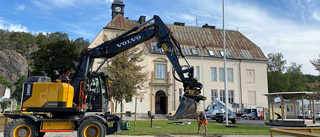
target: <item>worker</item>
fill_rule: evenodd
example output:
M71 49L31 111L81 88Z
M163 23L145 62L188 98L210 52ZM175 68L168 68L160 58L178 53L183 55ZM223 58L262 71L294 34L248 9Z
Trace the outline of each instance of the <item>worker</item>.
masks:
M269 118L269 110L267 110L266 114L265 112L266 120L269 120L270 116Z
M275 113L276 116L277 114L277 116L276 120L281 119L282 119L281 115L279 113Z
M208 121L206 117L206 115L204 115L204 112L200 112L199 116L198 114L197 117L198 126L198 130L197 134L200 134L200 126L202 126L202 123L205 128L205 135L207 135L207 125Z

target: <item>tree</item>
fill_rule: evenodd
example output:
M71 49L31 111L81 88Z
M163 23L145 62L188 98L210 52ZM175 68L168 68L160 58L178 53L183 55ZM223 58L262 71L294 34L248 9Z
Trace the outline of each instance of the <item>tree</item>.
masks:
M320 81L320 76L316 76L309 74L305 74L304 76L306 77L307 81L305 82L310 83L314 83L316 81Z
M55 42L61 40L59 41L65 40L69 40L68 35L68 34L61 32L57 32L53 33L47 34L47 37L50 42Z
M307 85L308 90L311 91L320 91L320 82L317 80L316 79L314 83L306 83Z
M121 102L121 105L124 98L125 101L130 101L131 97L136 93L138 89L143 87L143 83L147 80L147 76L148 72L142 72L143 66L137 65L137 63L143 61L143 57L142 56L145 50L141 50L137 47L130 49L123 52L114 57L108 64L106 69L109 74L112 81L111 86L112 95L116 102ZM123 106L122 104L121 107L121 111L123 111Z
M80 54L82 50L87 48L90 44L89 40L87 38L85 41L83 37L81 37L79 38L74 41L77 47L77 52Z
M306 86L306 80L307 80L305 76L303 75L302 70L301 71L302 66L301 64L291 63L291 67L290 65L287 69L287 73L285 74L290 75L287 77L290 77L289 81L290 83L290 87L289 85L288 91L305 91L307 89Z
M49 41L47 37L46 38L46 34L45 36L41 31L36 37L36 40L37 44L41 44L46 43Z
M268 62L267 66L268 72L283 72L285 69L286 60L284 60L284 55L283 57L282 53L272 53L268 54Z
M39 45L39 50L32 53L32 57L31 59L33 60L32 67L33 70L32 75L39 75L39 73L44 72L53 79L54 78L53 73L52 75L53 70L58 70L61 74L65 74L69 72L75 67L75 63L77 60L78 54L76 50L76 44L73 42L68 41L70 40L57 40L59 41L46 43Z
M315 60L310 60L311 64L316 68L316 70L320 71L320 59L313 59ZM320 55L319 56L320 58Z
M17 100L18 101L20 101L21 100L23 85L27 77L28 76L23 76L19 77L19 78L14 84L16 87L15 91L12 93L11 98L13 98Z
M1 108L3 113L5 109L8 108L9 104L9 102L7 101L2 101L1 104Z
M10 82L8 82L4 76L0 75L0 83L4 85L9 88L11 88L11 86L12 86Z
M267 73L268 81L268 89L269 93L280 92L284 92L288 91L288 89L290 86L290 77L287 75L283 74L280 72L274 71L276 72L269 72Z
M290 86L289 78L291 78L287 75L284 75L283 72L285 69L285 67L286 61L281 53L272 53L268 54L268 62L267 67L268 73L267 71L268 83L268 89L269 93L285 91L288 91L288 89Z

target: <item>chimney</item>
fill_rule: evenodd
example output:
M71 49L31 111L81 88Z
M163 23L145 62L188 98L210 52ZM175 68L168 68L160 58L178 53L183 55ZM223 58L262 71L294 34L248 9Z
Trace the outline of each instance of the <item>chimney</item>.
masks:
M181 26L185 26L185 23L179 22L174 22L174 25Z
M146 20L146 16L142 15L139 17L139 23L141 24L145 22Z
M204 28L215 29L216 26L211 26L206 23L206 24L201 27Z

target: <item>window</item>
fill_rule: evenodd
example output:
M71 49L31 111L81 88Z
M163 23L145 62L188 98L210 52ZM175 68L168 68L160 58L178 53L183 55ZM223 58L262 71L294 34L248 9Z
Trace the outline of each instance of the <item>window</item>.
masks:
M225 79L225 75L224 68L219 68L219 81L224 81Z
M90 85L90 91L95 92L93 93L99 94L100 92L100 87L101 87L100 83L99 78L93 78ZM105 88L104 86L103 88Z
M181 102L183 94L181 87L179 90L179 102Z
M197 55L198 54L196 49L194 48L192 48L190 49L192 54L195 55Z
M183 74L185 78L189 78L189 74L188 76L189 73L187 72L185 73L183 73ZM188 67L186 66L184 66L183 69L184 70L188 69Z
M157 43L151 43L152 49L154 53L163 53L164 52L162 48L157 48L159 47L155 44Z
M248 91L248 105L256 105L256 91Z
M223 51L219 51L220 55L223 57L224 56L224 52Z
M215 99L219 97L218 96L217 90L211 90L211 101L214 102L215 102Z
M200 78L200 70L199 66L196 66L196 78L199 82Z
M233 68L228 68L227 71L228 75L227 73L228 78L228 82L233 82Z
M220 100L225 103L226 103L225 98L225 94L224 90L220 90Z
M229 90L228 93L228 102L232 104L233 102L234 104L234 91L233 90Z
M162 64L156 64L156 78L165 78L166 70L166 65Z
M211 81L217 81L217 68L213 67L215 68L211 68Z
M214 56L215 55L213 51L214 50L208 50L210 56Z

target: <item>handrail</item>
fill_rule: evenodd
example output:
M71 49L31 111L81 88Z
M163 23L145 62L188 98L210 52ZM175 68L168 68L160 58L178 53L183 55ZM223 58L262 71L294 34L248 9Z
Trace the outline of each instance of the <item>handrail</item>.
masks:
M86 104L86 96L85 96L87 92L87 90L85 87L85 93L82 92L82 86L83 82L84 84L88 84L86 82L82 81L80 83L79 100L78 107L79 111L80 110L84 107L85 108L87 107L83 104ZM80 101L84 102L80 104Z
M315 132L320 132L320 128L271 128L269 129L270 135L272 137L274 137L273 133L277 133L287 135L301 137L319 137L319 134L311 134Z

